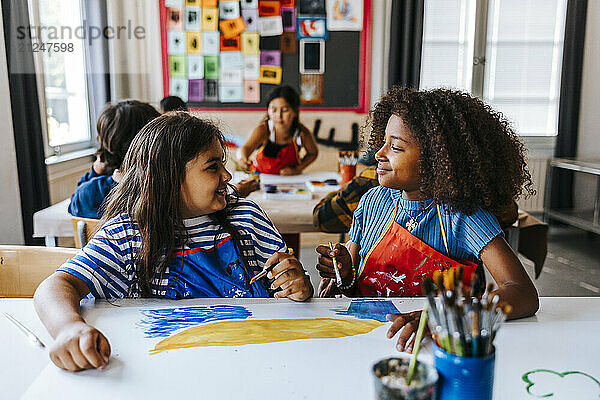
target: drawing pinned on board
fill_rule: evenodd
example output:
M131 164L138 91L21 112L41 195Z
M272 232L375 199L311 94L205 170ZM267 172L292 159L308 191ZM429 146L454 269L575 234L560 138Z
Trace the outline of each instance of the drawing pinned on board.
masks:
M526 390L529 395L534 397L554 399L568 399L589 400L600 398L600 381L587 373L576 371L569 371L560 373L549 369L537 369L523 373L522 380L527 384Z
M296 28L296 12L295 8L281 7L281 15L283 27L284 32L295 32Z
M219 101L224 103L239 102L243 102L243 87L240 80L240 84L229 84L221 81L219 85Z
M183 78L171 77L169 84L169 94L172 96L176 96L181 98L185 102L187 102L188 96L188 80Z
M202 31L218 31L218 16L219 10L216 8L211 8L204 7L202 10Z
M246 28L244 21L241 17L236 17L238 18L224 20L220 21L219 25L223 34L223 36L227 39L237 36L244 32Z
M203 43L202 44L202 51L204 55L212 55L214 56L219 55L220 46L219 37L220 37L219 32L202 32Z
M222 85L240 84L241 85L243 81L243 69L230 69L220 68L220 81Z
M187 58L187 62L188 78L191 79L204 79L204 57L200 55L189 55Z
M326 18L318 17L297 17L297 35L298 39L310 38L315 39L320 39L327 40L328 34L326 22Z
M261 65L259 69L259 82L267 84L274 84L278 85L281 83L282 73L282 68L275 66L267 66Z
M186 32L180 31L167 31L167 51L169 55L184 55L186 50Z
M243 103L260 103L260 85L258 81L252 80L245 80L244 82Z
M255 8L251 8L247 9L242 9L241 14L246 26L245 32L258 32L259 27L258 24L258 10Z
M187 54L202 54L202 32L186 32L187 46Z
M186 70L185 66L186 62L186 56L169 56L169 77L175 77L186 78Z
M262 65L277 66L281 66L281 52L276 50L263 50L265 51L260 51L260 64Z
M281 16L274 16L272 17L260 17L258 22L259 26L259 31L262 36L275 36L283 34L283 26Z
M219 1L219 16L221 20L232 19L238 18L240 16L239 1Z
M188 82L189 91L188 89L188 102L202 102L204 98L204 90L203 79L190 79Z
M239 36L235 36L230 38L226 38L222 35L221 34L220 41L220 50L221 52L232 51L241 51L241 37Z
M175 8L179 8L184 7L184 0L165 0L165 6L168 7Z
M257 9L258 7L258 0L241 0L241 5L242 9Z
M258 11L260 17L265 17L280 16L280 4L279 0L264 0L260 1L259 0Z
M185 0L185 5L188 6L200 6L201 0Z
M201 8L196 6L194 7L186 7L184 15L185 17L185 29L189 31L200 31L202 22L201 17Z
M244 59L241 52L224 52L220 54L220 69L242 69L243 65Z
M217 102L219 93L218 90L218 80L214 79L205 79L204 84L204 101L207 102Z
M281 7L291 8L295 7L295 0L281 0Z
M327 28L332 31L358 31L362 30L363 18L363 0L326 0L327 12Z
M325 0L298 0L299 6L299 10L300 14L315 15L325 15L326 13Z
M259 55L259 48L260 38L258 32L245 32L241 34L241 50L244 55Z
M167 30L169 31L173 30L184 31L184 20L183 15L184 11L183 8L167 8Z
M219 58L216 56L204 56L204 77L207 79L219 79Z
M258 55L256 56L244 56L244 80L259 80L259 74L260 60Z
M325 71L325 40L304 39L300 41L299 70L301 74L323 74Z
M323 74L301 74L300 85L300 96L302 104L322 104L323 100Z

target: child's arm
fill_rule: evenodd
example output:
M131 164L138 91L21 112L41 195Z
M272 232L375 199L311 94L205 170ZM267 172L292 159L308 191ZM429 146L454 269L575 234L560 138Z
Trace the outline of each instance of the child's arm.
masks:
M530 316L536 313L539 307L539 300L537 291L535 287L515 253L506 242L502 236L498 236L482 249L480 256L483 262L498 285L498 289L494 293L498 294L501 300L511 305L512 309L507 319L512 319Z
M267 268L276 263L276 266L266 275L270 279L275 278L271 286L272 289L282 288L282 290L275 293L274 297L281 298L286 297L295 301L303 301L308 299L313 296L314 291L313 287L300 262L293 256L287 253L275 252L266 262L264 268Z
M250 157L255 150L260 147L261 144L265 142L268 137L268 131L264 123L262 123L254 129L249 137L244 144L240 149L239 160L242 167L246 169L247 172L250 169L251 165Z
M37 289L34 298L35 309L41 320L55 340L49 351L50 358L58 367L73 372L93 368L98 368L102 369L107 365L111 351L109 343L105 336L99 331L86 323L80 314L80 300L90 292L86 283L75 276L59 271L44 280Z
M287 167L283 168L280 172L281 175L290 175L301 174L303 171L305 169L317 159L319 151L318 146L314 137L314 136L306 127L302 126L301 129L300 138L302 145L306 151L306 153L302 159L299 164L293 167Z

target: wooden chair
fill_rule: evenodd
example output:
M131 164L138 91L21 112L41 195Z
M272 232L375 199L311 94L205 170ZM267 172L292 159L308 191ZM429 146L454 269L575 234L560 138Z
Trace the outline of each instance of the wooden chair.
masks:
M47 277L54 273L56 269L66 261L77 253L78 249L68 248L52 247L30 246L20 246L0 245L0 297L32 297L39 284Z
M91 239L98 229L100 220L96 219L78 217L72 216L72 223L76 248L81 248L87 244L87 242Z

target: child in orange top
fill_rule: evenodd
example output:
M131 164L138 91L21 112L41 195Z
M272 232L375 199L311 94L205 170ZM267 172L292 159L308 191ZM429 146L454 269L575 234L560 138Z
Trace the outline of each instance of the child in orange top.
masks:
M361 297L420 296L422 279L437 270L463 266L466 281L477 267L484 264L498 285L500 299L512 305L511 319L533 315L538 308L538 296L535 288L516 255L506 242L494 214L509 206L524 191L532 193L530 176L527 171L522 144L504 119L478 99L465 93L441 89L425 91L393 87L381 100L370 114L372 129L369 145L379 150L376 154L378 179L381 186L370 189L361 199L353 218L349 241L345 245L339 245L332 251L325 246L318 246L317 251L320 255L317 267L323 279L319 290L321 297L341 293ZM421 311L391 316L395 320L388 332L390 338L400 331L397 349L411 351ZM336 256L343 280L339 288L335 282L331 256Z

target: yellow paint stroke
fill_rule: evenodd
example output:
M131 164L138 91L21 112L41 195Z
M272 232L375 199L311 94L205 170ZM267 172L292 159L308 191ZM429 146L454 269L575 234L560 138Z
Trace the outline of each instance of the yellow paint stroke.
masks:
M225 321L196 326L167 338L158 343L150 353L155 354L163 351L183 348L217 346L236 346L250 344L261 344L306 339L337 338L365 334L386 323L370 319L350 319L316 318L314 319L283 319L261 320Z

